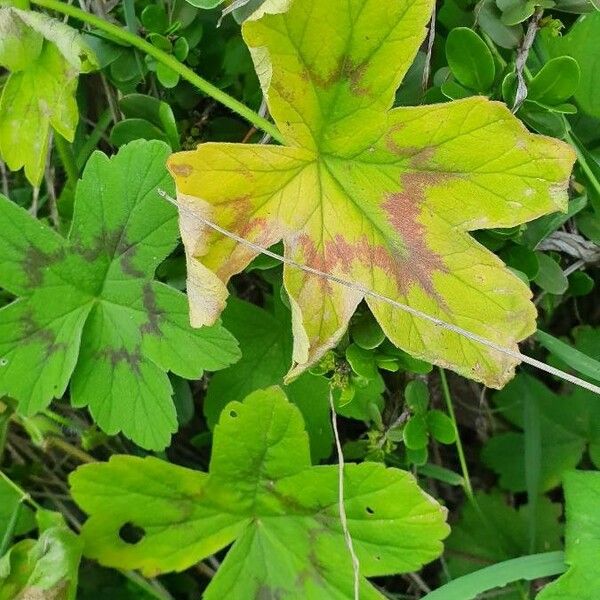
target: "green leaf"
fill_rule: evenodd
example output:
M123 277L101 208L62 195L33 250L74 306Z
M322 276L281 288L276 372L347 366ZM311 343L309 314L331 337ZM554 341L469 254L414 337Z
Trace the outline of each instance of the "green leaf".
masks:
M423 415L415 415L410 418L403 429L403 439L406 446L409 450L419 450L426 447L428 443L428 426L427 421Z
M190 4L198 8L205 9L211 9L216 7L223 3L224 0L185 0Z
M522 429L524 425L524 409L526 403L536 402L539 412L542 460L540 478L540 491L546 491L559 485L563 472L574 468L579 464L587 447L594 463L600 467L600 404L595 394L578 388L566 395L558 396L533 377L521 373L505 389L494 395L494 403L500 410L500 414L509 422ZM500 485L507 490L517 492L526 490L525 440L522 432L497 433L486 443L482 455L482 460L500 476Z
M150 457L113 456L108 463L87 465L78 469L70 478L73 497L90 516L82 530L87 555L106 565L139 570L148 575L184 569L234 543L204 594L205 599L269 597L319 599L353 597L351 559L346 550L338 510L338 466L310 467L308 440L299 410L287 401L281 389L273 388L250 395L243 403L233 402L227 406L215 431L209 474L179 467ZM413 570L439 555L447 530L442 507L420 489L410 474L375 463L345 465L345 507L350 531L361 566L361 599L384 597L363 578ZM138 543L125 543L118 534L127 523L144 531Z
M471 29L464 27L459 27L450 31L446 43L446 56L453 75L463 86L479 92L487 92L491 87L495 78L495 66L492 54L485 42Z
M117 122L111 130L110 138L110 142L113 146L118 147L123 146L138 139L168 141L166 136L163 131L145 119L133 118L130 118Z
M44 172L51 127L69 141L73 140L78 119L78 112L75 95L79 73L96 69L96 61L91 50L86 46L77 31L59 21L42 14L9 7L0 7L0 67L5 67L11 72L3 86L0 101L0 155L12 171L24 167L26 176L33 186L39 186Z
M160 61L156 66L156 74L158 79L162 86L169 89L174 87L178 84L180 76L176 71L165 65Z
M198 330L190 328L185 295L153 279L154 269L177 245L177 210L158 196L158 188L169 190L171 185L164 163L170 149L164 143L138 141L124 147L112 159L99 152L92 155L77 187L73 222L68 240L61 237L5 198L0 198L0 285L19 298L0 310L0 391L18 400L21 414L32 415L63 395L71 377L71 403L78 407L87 405L98 425L109 435L121 431L139 445L151 449L163 449L178 426L166 370L190 379L199 378L204 369L217 370L230 364L240 357L234 338L219 325Z
M83 545L79 537L72 533L58 514L46 515L44 511L37 514L40 525L40 536L38 540L26 539L13 546L5 556L0 559L0 600L30 599L49 600L74 600L76 595L78 571Z
M570 201L566 213L556 213L552 215L544 216L529 224L523 235L524 240L531 249L535 249L541 242L553 232L557 230L568 220L579 213L587 204L587 196L579 196Z
M600 381L600 361L596 360L577 349L556 338L545 332L538 330L536 333L536 337L540 344L579 373L596 381ZM596 338L600 338L600 335L596 334Z
M381 345L385 339L385 335L379 325L370 312L366 312L353 323L351 330L353 341L363 349L370 350L374 349Z
M481 569L453 580L424 596L422 600L468 600L482 597L481 595L496 588L500 588L520 580L533 581L559 574L565 572L564 553L559 551L524 556L499 563Z
M246 268L259 251L199 225L198 218L208 215L220 226L265 249L282 239L288 259L355 283L359 288L339 285L285 263L284 284L292 307L294 346L289 380L303 373L339 342L367 289L512 348L535 330L535 311L528 288L468 234L475 229L511 227L566 207L568 178L574 158L573 150L563 142L530 134L504 105L479 97L428 106L391 108L397 88L425 38L434 0L295 0L279 4L267 2L242 27L244 38L250 48L270 110L286 145L204 143L195 150L172 155L168 165L177 182L182 234L188 257L188 286L194 325L213 324L225 306L229 278ZM433 362L498 388L512 377L515 360L368 295L366 302L388 339L419 359Z
M568 280L558 262L549 255L541 252L536 253L538 259L539 269L533 280L538 285L546 292L559 295L564 293L568 287Z
M153 33L163 34L169 28L169 18L164 8L158 5L150 5L145 7L141 14L141 22L145 29Z
M377 377L378 373L374 354L371 350L366 350L355 344L350 344L346 350L346 358L352 369L359 376L369 380Z
M453 579L478 570L484 567L522 556L530 553L529 524L529 505L523 505L516 509L508 505L501 494L493 492L489 494L479 493L475 495L476 507L469 503L464 503L459 521L453 527L452 532L446 543L446 551L449 571ZM560 549L562 529L559 519L561 514L561 505L552 503L545 496L537 500L536 521L538 534L533 552L546 552ZM507 589L498 597L504 600L517 600L524 597L514 590Z
M535 11L536 7L539 3L537 0L496 0L496 4L502 10L502 22L508 26L513 26L525 21L531 17Z
M590 293L595 288L595 280L587 274L581 271L577 271L568 276L569 284L568 293L575 297L584 296Z
M156 127L162 130L168 139L172 149L177 150L179 147L179 134L177 124L171 108L167 103L148 95L134 93L122 97L119 101L119 108L128 119L142 119L149 122Z
M407 385L405 389L405 399L407 405L413 413L420 414L424 414L428 407L430 398L428 386L423 380L412 380Z
M576 60L579 66L581 74L580 83L575 94L575 99L583 111L592 116L600 118L600 96L598 92L600 85L600 45L598 41L600 37L600 12L583 16L574 24L566 35L554 38L547 36L545 40L552 56L570 56Z
M426 417L428 429L431 435L439 442L443 444L453 444L456 440L456 429L454 424L448 415L438 410L432 410L427 413Z
M600 222L599 213L591 212L588 211L579 215L576 222L578 230L586 236L586 237L600 246Z
M0 477L0 557L2 554L2 550L6 548L13 536L21 535L30 531L34 527L33 512L24 502L20 495L3 477Z
M567 101L576 91L578 87L580 79L580 70L576 60L568 56L564 56L555 58L544 64L542 68L529 83L528 90L528 98L544 105L557 105Z
M522 272L526 275L528 280L534 279L537 275L539 271L539 261L537 255L530 248L516 244L512 244L500 254L501 257L511 268L516 269Z
M253 391L276 385L282 385L292 352L292 342L290 330L290 313L280 305L274 314L232 296L223 315L223 324L239 341L242 358L230 367L215 374L210 380L204 402L204 413L210 428L215 426L224 407L232 400L240 401ZM325 378L307 373L284 388L290 400L296 404L302 413L310 439L311 456L314 462L331 455L333 439L329 414L329 383Z
M577 471L565 474L564 483L566 506L565 559L570 569L555 582L545 587L539 595L537 600L594 600L600 596L600 581L597 576L598 560L600 553L600 515L598 511L598 505L600 497L600 473Z
M519 25L509 26L505 25L502 19L502 13L496 4L496 0L481 0L477 6L475 12L479 26L495 43L503 48L512 49L516 48L519 44L523 35L523 28Z

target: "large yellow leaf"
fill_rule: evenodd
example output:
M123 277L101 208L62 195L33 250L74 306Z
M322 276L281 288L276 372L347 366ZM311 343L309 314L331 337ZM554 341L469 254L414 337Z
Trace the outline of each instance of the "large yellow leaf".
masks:
M271 0L243 27L244 36L252 52L271 113L283 135L286 146L206 143L194 151L172 155L169 165L177 183L182 233L188 257L191 316L195 326L214 322L225 305L227 280L246 266L256 252L205 227L196 217L203 216L265 248L283 238L287 258L344 278L510 348L535 330L535 313L528 288L467 233L475 229L513 226L565 207L567 182L574 158L567 144L529 133L503 104L476 97L441 105L391 109L395 91L424 39L434 0ZM515 360L368 296L366 301L389 338L406 352L500 388L513 374ZM307 368L338 342L364 294L285 265L284 282L293 310L294 350L291 377Z

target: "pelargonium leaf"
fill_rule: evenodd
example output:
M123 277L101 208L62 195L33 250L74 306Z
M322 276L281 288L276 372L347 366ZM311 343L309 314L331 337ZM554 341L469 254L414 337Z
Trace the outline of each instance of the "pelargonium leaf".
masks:
M17 170L24 167L27 178L35 186L39 185L43 175L51 127L68 140L73 140L78 119L78 111L75 96L79 74L97 68L96 59L77 31L63 23L46 15L9 7L0 7L0 65L11 71L2 89L0 100L0 154L11 170Z
M185 295L153 279L155 269L177 244L177 210L159 197L157 189L173 187L164 165L170 148L162 142L137 141L126 146L110 159L99 151L93 154L77 187L73 223L68 239L63 238L8 200L0 196L0 285L19 298L0 310L0 392L19 400L19 412L29 416L46 407L54 397L62 397L71 379L71 401L74 406L88 406L97 424L110 435L121 431L144 448L164 449L177 426L176 413L171 397L172 392L166 370L191 379L200 378L204 369L219 370L240 358L236 341L220 324L196 330L189 325Z
M172 156L168 165L177 182L182 234L188 257L188 286L193 324L214 323L226 303L228 278L245 268L257 252L203 226L196 216L207 217L236 234L264 247L283 239L287 258L345 279L515 350L518 342L534 332L536 314L528 287L505 268L502 262L470 237L470 230L514 226L566 206L568 177L574 160L573 151L563 142L529 133L503 104L476 97L439 105L392 109L394 94L424 39L434 0L274 0L265 4L242 26L271 112L285 140L285 146L209 143ZM516 360L368 296L367 303L385 333L397 346L419 358L448 368L498 388L512 376ZM332 283L285 264L283 281L292 305L294 340L292 378L305 370L340 340L364 292Z
M252 393L244 402L231 402L225 409L214 432L212 457L208 474L187 469L151 457L113 456L108 463L82 466L70 478L73 498L90 515L82 530L86 555L105 565L139 569L147 575L181 570L234 543L203 597L209 599L264 597L317 599L324 598L353 598L352 568L340 522L338 498L338 466L310 466L309 444L301 414L278 387ZM445 509L420 489L411 474L376 463L345 465L345 507L350 531L361 566L361 598L384 598L365 578L414 570L438 556L442 549L441 539L450 531L445 523ZM126 524L140 532L139 540L125 541L120 533Z

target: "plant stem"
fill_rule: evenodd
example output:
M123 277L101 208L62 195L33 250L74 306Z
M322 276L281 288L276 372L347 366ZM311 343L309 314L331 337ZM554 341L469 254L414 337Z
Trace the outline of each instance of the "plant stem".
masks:
M198 75L171 55L159 49L140 37L131 33L96 16L59 0L31 0L33 4L64 14L93 26L134 47L151 56L174 71L201 91L229 108L269 135L278 142L282 143L283 139L279 131L274 124L262 117L239 101L226 93Z
M55 147L59 156L69 182L74 187L76 186L79 176L79 171L70 145L68 141L55 131L54 134L54 139Z
M70 456L83 463L91 463L96 462L96 459L89 454L59 437L51 436L46 439L49 445L59 449Z
M456 436L456 446L464 482L464 490L470 502L475 504L474 495L463 448L456 419L451 395L444 369L439 368L439 370L443 393L449 415L454 425Z
M42 508L36 501L32 499L30 495L22 489L19 485L14 482L0 470L0 476L11 488L17 492L21 500L28 503L37 510Z
M480 30L479 33L482 37L486 43L486 44L500 65L503 70L507 65L506 61L499 52L496 46L489 36L482 30Z
M108 107L100 116L94 128L82 146L77 157L76 161L79 168L83 168L89 157L96 148L97 145L108 127L113 120L112 110Z
M157 580L148 580L135 571L128 571L120 570L121 574L133 583L157 600L173 600L172 596L169 593Z

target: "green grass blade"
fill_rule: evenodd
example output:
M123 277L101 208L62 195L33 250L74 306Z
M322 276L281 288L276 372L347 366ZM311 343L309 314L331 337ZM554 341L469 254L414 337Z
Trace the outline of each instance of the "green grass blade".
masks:
M533 580L563 573L567 568L564 562L564 553L559 551L525 556L503 562L487 567L454 580L433 591L425 596L422 600L470 600L487 591L521 580Z
M545 332L538 330L535 336L538 342L544 347L581 374L600 382L600 362L590 357L569 345Z

